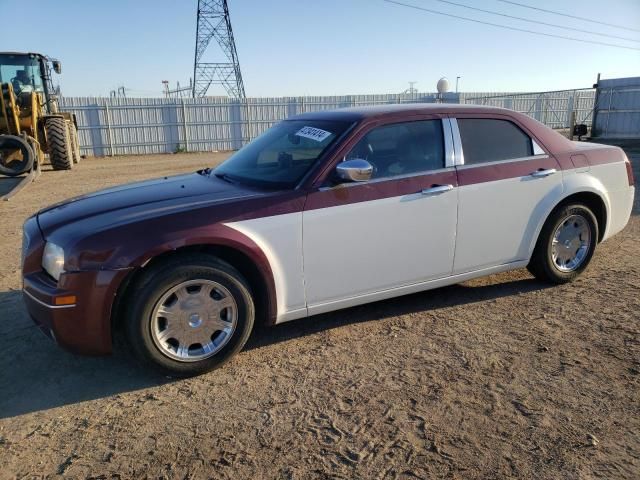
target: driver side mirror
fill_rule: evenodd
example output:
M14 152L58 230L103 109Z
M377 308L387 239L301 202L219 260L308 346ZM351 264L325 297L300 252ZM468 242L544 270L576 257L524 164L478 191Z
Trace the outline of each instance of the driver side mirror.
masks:
M61 74L62 72L61 62L57 60L53 60L52 62L53 70L54 70L56 74Z
M373 166L366 160L357 158L344 161L337 165L336 170L337 177L342 180L356 182L364 182L371 179L373 172Z

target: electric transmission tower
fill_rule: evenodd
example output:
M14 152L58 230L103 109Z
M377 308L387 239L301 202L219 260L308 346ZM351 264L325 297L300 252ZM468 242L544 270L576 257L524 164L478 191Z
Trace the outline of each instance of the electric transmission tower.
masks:
M227 4L227 0L198 0L197 24L194 69L193 97L204 97L212 84L222 86L230 97L241 99L245 99L245 93ZM226 60L225 62L211 63L201 61L204 53L213 38L217 42Z

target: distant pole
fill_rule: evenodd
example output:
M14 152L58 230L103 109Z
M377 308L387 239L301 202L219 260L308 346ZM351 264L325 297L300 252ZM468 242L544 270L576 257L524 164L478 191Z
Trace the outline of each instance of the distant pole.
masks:
M455 89L456 95L459 91L458 89L459 85L459 81L461 77L462 76L457 76L456 79L456 91Z
M403 91L404 94L408 93L411 97L410 97L413 101L415 98L415 94L417 93L417 89L413 86L418 82L414 81L409 81L409 87L404 93Z

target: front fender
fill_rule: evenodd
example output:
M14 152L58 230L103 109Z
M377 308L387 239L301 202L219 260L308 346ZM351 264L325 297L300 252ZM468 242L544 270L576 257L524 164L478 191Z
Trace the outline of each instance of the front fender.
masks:
M128 225L126 231L117 230L100 236L110 247L102 248L98 243L86 242L76 246L80 253L72 255L69 261L73 271L135 269L142 268L154 258L187 247L226 247L241 253L251 261L259 272L266 287L269 318L273 321L277 316L277 294L274 276L269 260L260 247L250 238L238 231L223 224L217 224L170 232L164 232L158 229L152 229L146 224L147 232L161 232L154 235L145 234L145 224ZM109 241L114 235L127 240L113 247Z

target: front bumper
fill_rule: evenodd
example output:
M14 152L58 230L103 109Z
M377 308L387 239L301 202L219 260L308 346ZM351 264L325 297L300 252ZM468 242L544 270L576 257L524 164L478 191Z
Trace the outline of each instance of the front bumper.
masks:
M32 319L41 330L61 346L75 353L94 355L110 354L112 349L111 326L111 312L118 287L130 269L110 271L88 271L64 273L57 283L43 271L32 272L23 276L23 296L26 307ZM76 295L76 303L72 305L55 305L55 297Z

